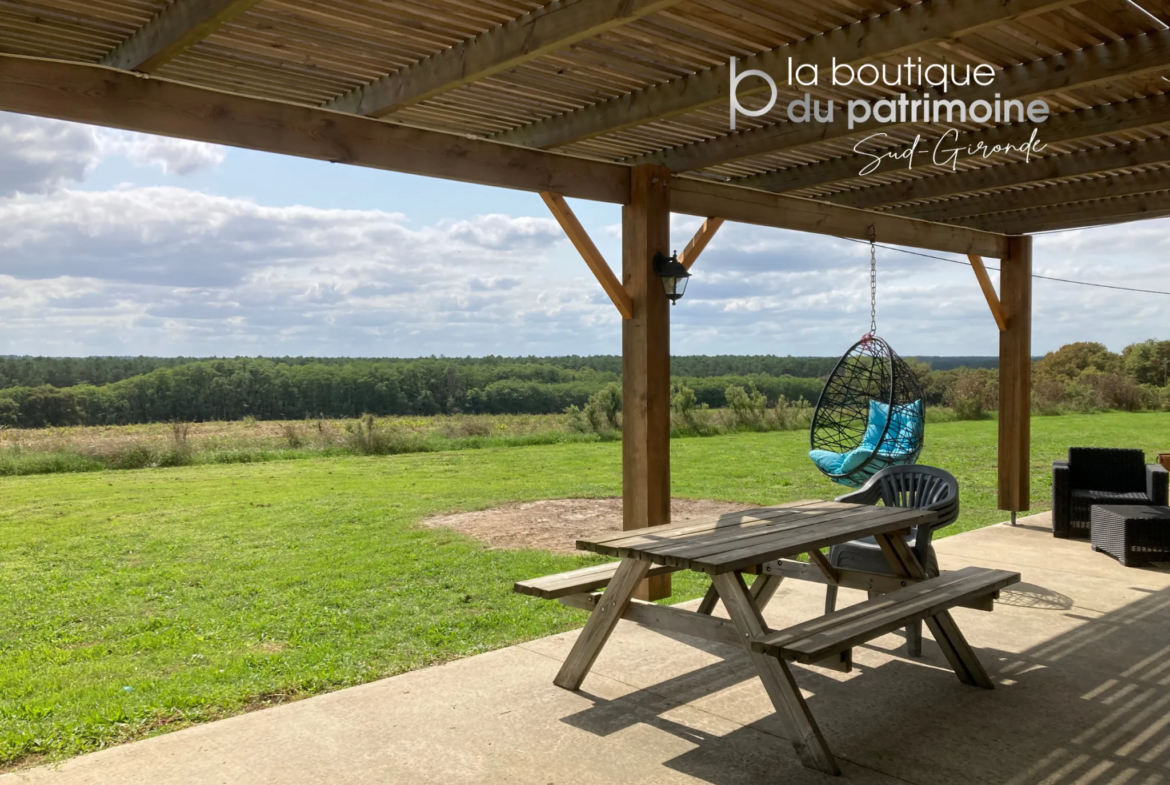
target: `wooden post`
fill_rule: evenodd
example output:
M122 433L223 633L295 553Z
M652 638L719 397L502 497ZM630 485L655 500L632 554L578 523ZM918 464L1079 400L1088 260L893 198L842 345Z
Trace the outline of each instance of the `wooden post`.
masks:
M1000 334L999 377L999 423L998 500L1000 510L1014 513L1030 509L1030 439L1031 369L1032 254L1032 238L1028 236L1009 237L1009 254L1001 264L1000 303L1006 327Z
M623 529L628 530L670 523L670 382L669 303L652 263L657 252L669 255L670 171L660 166L640 165L631 170L631 199L622 212L623 240L623 281L632 303L632 318L623 321ZM635 595L638 599L653 600L671 595L670 574L648 578Z

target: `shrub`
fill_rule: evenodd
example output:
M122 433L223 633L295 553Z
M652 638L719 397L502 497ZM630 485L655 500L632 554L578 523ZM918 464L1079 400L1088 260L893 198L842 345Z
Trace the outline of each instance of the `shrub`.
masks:
M434 448L420 436L405 429L389 427L378 423L373 415L367 414L357 420L346 425L349 449L359 454L370 455L386 455L429 451Z
M622 393L621 386L617 383L610 383L589 398L583 411L584 417L592 431L599 433L606 430L615 430L621 427L620 415L622 407Z
M1035 376L1039 379L1052 379L1074 381L1084 372L1090 370L1106 373L1121 373L1123 366L1122 356L1109 351L1103 344L1092 342L1074 342L1063 346L1054 352L1050 352L1035 365Z
M733 418L734 425L738 427L754 426L760 424L764 417L767 406L767 399L752 383L747 390L740 386L730 386L725 389L725 397Z
M281 429L282 433L282 437L290 449L297 449L305 446L307 441L301 430L297 425L290 423L284 423Z
M697 435L711 435L719 432L720 428L712 420L707 403L698 403L695 391L683 383L672 386L671 394L671 409L672 429L679 432Z
M983 407L982 399L976 397L970 397L957 400L952 403L952 409L956 420L980 420L987 419L988 416Z
M1043 415L1059 415L1063 413L1067 402L1065 384L1053 379L1042 379L1036 381L1033 386L1032 399L1032 407L1034 412Z
M1144 396L1141 387L1131 379L1116 373L1103 373L1089 370L1081 374L1079 381L1093 390L1095 407L1131 411L1137 411L1144 408Z

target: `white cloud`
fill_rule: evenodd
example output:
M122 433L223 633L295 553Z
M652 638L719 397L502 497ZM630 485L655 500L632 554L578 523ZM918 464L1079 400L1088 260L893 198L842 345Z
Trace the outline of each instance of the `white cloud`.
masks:
M119 131L36 117L0 112L0 198L18 194L46 194L85 180L103 159L113 156L123 156L136 166L156 166L169 175L189 175L218 166L225 158L224 148L204 143Z
M84 179L100 161L101 153L94 129L84 126L18 115L0 113L0 198L17 193L43 194Z
M537 341L570 341L582 317L612 306L574 295L579 288L573 280L551 280L540 268L567 243L551 219L489 215L418 229L409 228L403 215L389 212L268 206L168 186L99 192L61 191L51 196L0 200L0 254L4 259L0 296L36 306L7 312L5 351L108 352L148 344L168 353L232 353L243 351L342 353L383 353L517 351L528 324L541 324ZM615 318L605 331L612 335L620 328Z
M169 175L188 175L214 168L223 162L226 151L220 146L194 141L103 129L95 129L101 153L105 155L122 155L138 166L156 166Z

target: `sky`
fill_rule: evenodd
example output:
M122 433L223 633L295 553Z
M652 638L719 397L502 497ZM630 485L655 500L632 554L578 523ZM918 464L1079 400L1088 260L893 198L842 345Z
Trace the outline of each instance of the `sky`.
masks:
M0 355L214 355L415 356L620 354L620 317L536 194L477 186L0 113ZM869 329L868 248L859 243L768 228L726 223L696 265L685 297L672 311L672 354L838 355ZM995 355L999 336L970 267L878 248L878 331L903 355ZM1170 291L1170 219L1038 236L1033 263L1036 274ZM1100 341L1115 350L1147 338L1170 339L1166 297L1035 281L1033 351L1038 355L1072 341ZM614 271L620 271L620 207L569 200ZM674 215L671 242L681 251L701 220Z

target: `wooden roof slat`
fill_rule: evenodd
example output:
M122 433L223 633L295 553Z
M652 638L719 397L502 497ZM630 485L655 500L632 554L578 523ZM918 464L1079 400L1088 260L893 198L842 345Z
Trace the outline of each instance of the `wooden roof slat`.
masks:
M100 64L127 70L153 71L255 5L260 0L176 0L100 59Z
M1170 172L1164 159L1157 168L1129 172L1123 176L1116 173L1112 173L1052 184L1041 184L993 193L932 203L929 210L894 210L898 214L947 221L978 216L989 216L1010 211L1075 203L1103 196L1114 197L1144 194L1168 189L1170 185Z
M557 0L550 5L508 22L481 35L329 101L324 108L378 117L515 66L597 34L667 8L680 0Z
M1161 191L1111 198L1100 198L1064 204L965 218L955 219L957 224L1014 234L1022 234L1110 225L1140 220L1170 216L1170 189ZM1100 186L1090 185L1085 193L1100 193Z

